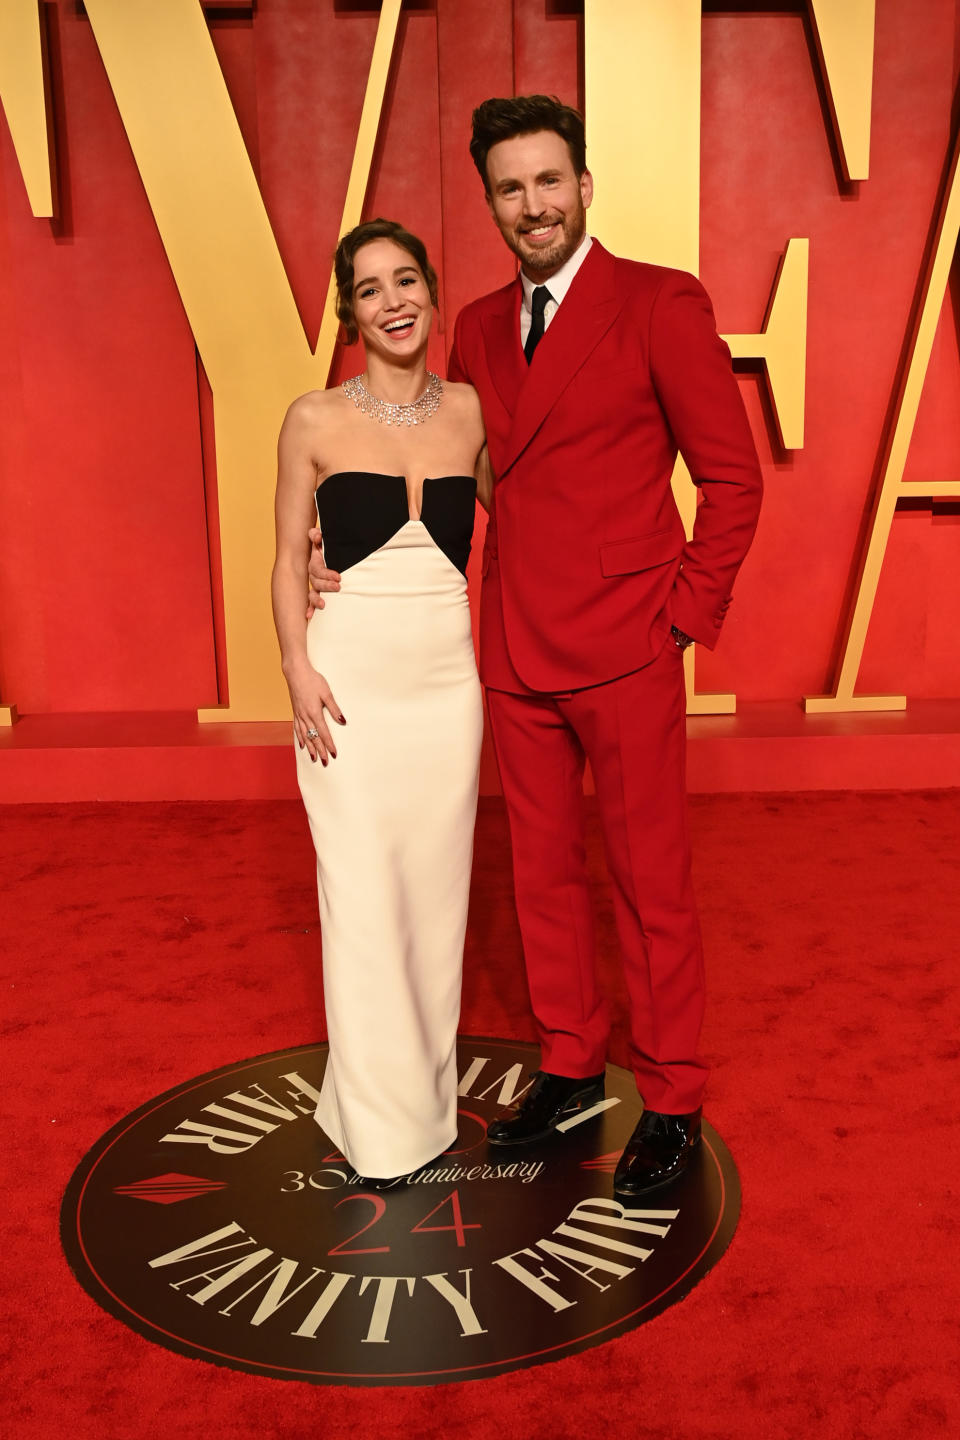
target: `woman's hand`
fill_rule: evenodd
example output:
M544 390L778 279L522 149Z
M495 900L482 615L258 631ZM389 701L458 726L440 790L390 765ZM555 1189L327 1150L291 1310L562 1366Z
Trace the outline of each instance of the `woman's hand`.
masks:
M330 758L336 758L337 751L325 718L328 712L340 726L347 723L324 676L318 672L305 660L285 672L292 705L296 738L301 749L306 748L313 763L319 758L325 767Z

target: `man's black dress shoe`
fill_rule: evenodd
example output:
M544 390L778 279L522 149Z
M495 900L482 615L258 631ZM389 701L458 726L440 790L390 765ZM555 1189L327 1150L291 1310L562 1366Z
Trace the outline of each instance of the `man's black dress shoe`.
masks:
M667 1114L645 1109L617 1165L613 1187L615 1195L629 1199L668 1183L686 1171L693 1150L700 1143L702 1108L690 1114Z
M604 1098L604 1074L581 1078L573 1078L537 1071L532 1085L510 1114L492 1121L487 1128L487 1138L494 1145L512 1145L535 1142L547 1137L560 1122Z

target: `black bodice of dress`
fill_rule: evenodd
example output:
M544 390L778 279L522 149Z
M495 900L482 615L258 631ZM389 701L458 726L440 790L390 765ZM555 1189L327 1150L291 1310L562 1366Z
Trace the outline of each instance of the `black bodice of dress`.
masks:
M356 564L388 542L410 519L405 477L362 471L333 473L316 489L316 502L326 563L332 570L343 571ZM424 479L420 519L438 547L462 573L466 573L475 516L476 482L473 476L451 476Z

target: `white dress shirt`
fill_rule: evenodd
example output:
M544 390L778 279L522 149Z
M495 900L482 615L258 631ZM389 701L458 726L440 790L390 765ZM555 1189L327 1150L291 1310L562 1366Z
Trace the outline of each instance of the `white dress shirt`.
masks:
M544 309L544 320L545 330L549 327L573 280L584 260L592 243L591 237L586 233L577 249L553 276L542 282L532 281L521 271L523 292L520 315L520 333L521 347L526 344L532 322L532 297L534 289L544 283L549 290L551 297Z

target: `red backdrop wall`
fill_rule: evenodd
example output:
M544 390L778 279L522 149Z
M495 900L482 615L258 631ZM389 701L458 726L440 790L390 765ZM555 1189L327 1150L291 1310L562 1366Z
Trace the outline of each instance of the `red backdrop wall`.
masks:
M57 222L32 219L9 134L0 124L0 696L25 713L189 709L216 703L217 544L207 531L215 466L206 383L89 26L73 0L46 2L61 213ZM777 449L758 378L741 379L768 482L765 512L720 649L699 661L698 688L735 690L742 700L791 699L829 689L838 633L950 143L958 70L958 7L954 0L877 0L871 179L856 186L842 182L802 5L706 8L703 21L702 270L723 332L759 331L778 259L789 235L811 237L806 446L789 455ZM366 209L396 217L423 234L442 274L441 315L433 359L441 366L456 311L466 300L509 279L513 265L487 215L466 147L471 107L488 94L541 89L582 104L583 10L565 0L442 0L406 7ZM207 18L306 329L318 332L378 10L349 0L260 0ZM858 688L930 698L960 694L955 617L960 599L957 504L926 502L897 512ZM937 479L956 476L960 451L957 278L941 321L907 474ZM334 379L360 368L356 351L337 354ZM600 173L598 187L631 183Z

